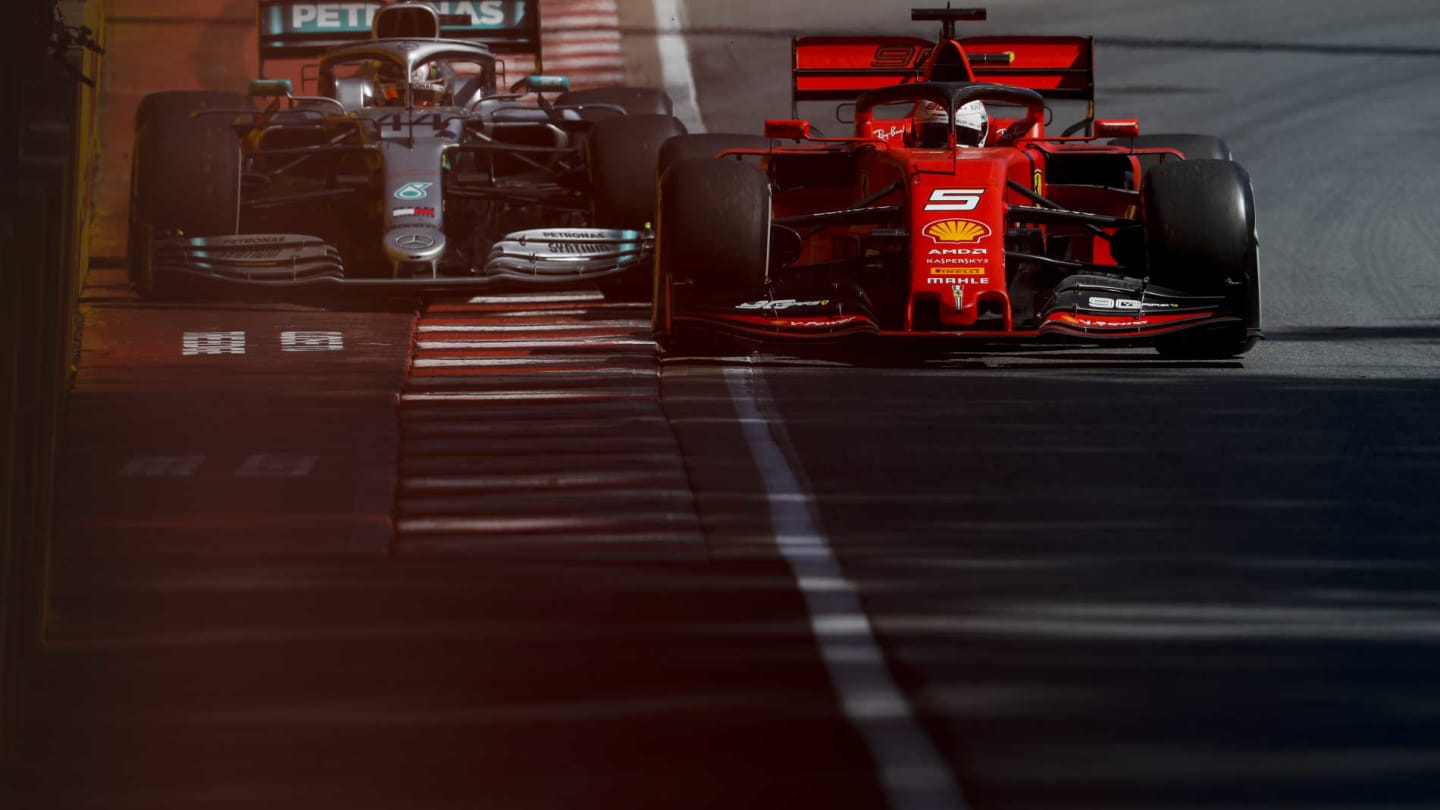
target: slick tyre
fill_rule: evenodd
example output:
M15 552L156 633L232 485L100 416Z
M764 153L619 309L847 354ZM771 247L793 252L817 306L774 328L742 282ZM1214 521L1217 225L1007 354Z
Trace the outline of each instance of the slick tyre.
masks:
M1186 160L1233 160L1231 150L1225 141L1215 136L1195 134L1154 134L1138 136L1132 139L1114 139L1109 141L1110 145L1138 148L1161 148L1174 149L1180 152ZM1151 169L1160 165L1167 156L1155 155L1140 155L1139 159L1142 176Z
M674 107L672 100L664 91L654 88L617 86L588 89L563 93L555 99L556 106L571 106L580 108L580 115L584 120L597 121L624 115L673 115Z
M712 354L722 350L718 342L696 331L684 318L691 310L708 306L722 306L766 295L772 218L770 185L766 174L756 166L734 161L700 158L674 163L661 180L656 252L655 329L657 341L669 351L695 351Z
M1253 193L1249 174L1237 163L1214 158L1168 162L1147 172L1143 186L1147 259L1152 284L1202 295L1222 295L1241 322L1207 331L1185 332L1157 343L1158 350L1168 356L1211 359L1240 355L1252 348L1259 325L1259 266Z
M771 143L769 139L762 136L730 133L702 133L685 135L669 139L660 149L657 170L657 179L663 178L667 170L675 164L692 159L714 158L721 152L732 149L768 149Z
M128 258L130 283L137 293L150 297L171 297L174 291L162 288L152 273L151 243L157 232L179 231L190 237L237 233L239 221L241 156L239 139L231 125L234 117L223 114L195 115L210 110L245 110L251 107L248 97L242 94L194 91L177 91L148 95L138 107L132 165Z
M591 185L595 226L602 228L643 229L654 221L656 208L656 186L653 181L661 147L670 138L685 134L684 125L672 116L654 114L619 117L597 122L586 141L586 156Z

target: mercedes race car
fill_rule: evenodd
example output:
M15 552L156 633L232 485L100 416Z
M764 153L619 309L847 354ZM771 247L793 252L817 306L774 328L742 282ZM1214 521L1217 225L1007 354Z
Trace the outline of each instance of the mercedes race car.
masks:
M252 81L249 94L183 91L146 96L137 113L130 221L130 277L135 290L155 297L274 295L277 291L438 292L494 285L598 283L605 289L649 294L650 224L654 219L655 187L632 179L652 176L662 142L685 131L661 90L620 87L569 91L568 80L539 73L540 25L538 0L491 0L485 3L373 2L331 4L285 0L259 0L261 76L274 60L319 59L304 76L318 87L314 95L296 95L289 79ZM538 72L506 86L504 54L529 54Z
M676 137L661 150L653 327L660 345L674 352L708 353L778 342L818 342L873 335L994 342L1152 345L1167 357L1222 358L1246 353L1260 336L1260 285L1254 202L1249 176L1219 138L1195 135L1140 135L1137 121L1094 119L1093 40L1080 37L955 37L956 23L986 18L982 9L913 10L912 20L941 22L940 40L874 36L801 38L793 41L794 102L843 102L855 125L849 137L824 138L800 117L767 122L765 136L711 134ZM1047 134L1052 102L1086 103L1084 119L1059 135Z

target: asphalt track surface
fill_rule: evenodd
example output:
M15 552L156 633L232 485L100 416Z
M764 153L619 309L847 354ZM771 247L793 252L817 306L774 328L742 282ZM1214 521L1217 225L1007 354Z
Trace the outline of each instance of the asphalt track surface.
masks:
M819 358L770 354L722 362L667 361L651 383L690 490L672 511L684 532L476 540L408 548L392 536L388 490L404 477L394 407L405 380L415 318L407 312L329 313L286 307L159 307L133 302L107 273L92 274L68 465L67 530L55 548L45 654L34 663L26 767L11 778L5 807L788 808L1431 807L1440 805L1437 429L1440 322L1433 258L1440 17L1427 3L1122 2L998 4L983 31L1097 34L1101 115L1138 116L1147 131L1209 131L1224 135L1254 176L1259 206L1268 339L1240 363L1165 364L1140 351ZM791 3L692 3L684 11L699 112L709 130L755 131L764 117L785 115L790 32L913 31L904 4ZM543 413L513 404L464 411L477 433L514 422L537 445L514 455L544 467ZM649 4L621 4L636 77L658 76ZM653 416L608 402L588 413L627 424L595 435L652 441ZM246 355L185 357L180 334L225 334L248 337ZM284 333L345 336L347 353L286 353ZM632 460L572 431L562 441L613 472ZM172 37L230 33L221 50L243 55L243 27L199 22ZM552 488L551 513L586 500ZM559 435L583 410L552 412Z

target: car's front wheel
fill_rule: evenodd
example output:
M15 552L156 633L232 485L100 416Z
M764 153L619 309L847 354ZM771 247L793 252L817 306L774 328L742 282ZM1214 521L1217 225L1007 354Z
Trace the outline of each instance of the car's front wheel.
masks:
M661 180L657 232L654 302L654 333L661 346L673 351L693 350L704 341L686 320L686 313L698 308L735 305L749 298L762 299L767 291L772 217L771 191L767 175L759 167L736 161L693 158L673 165Z
M1182 332L1157 342L1157 349L1166 356L1213 359L1238 356L1253 347L1259 327L1260 286L1258 248L1253 193L1249 175L1240 165L1228 160L1195 159L1165 163L1146 173L1143 189L1147 258L1151 282L1193 294L1225 296L1227 308L1238 316L1238 322L1217 325L1213 328Z
M223 111L242 111L251 107L247 95L204 91L175 91L152 94L143 99L138 111L133 152L129 224L129 276L132 288L142 295L161 298L166 295L151 271L151 246L155 232L179 231L188 236L210 236L237 233L239 222L241 156L239 139L232 125L235 116Z

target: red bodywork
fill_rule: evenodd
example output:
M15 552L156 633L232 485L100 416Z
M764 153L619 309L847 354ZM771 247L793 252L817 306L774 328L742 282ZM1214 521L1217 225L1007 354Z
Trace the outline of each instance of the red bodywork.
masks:
M1061 256L1074 266L1118 267L1112 244L1125 242L1119 231L1139 226L1141 155L1182 156L1174 149L1133 149L1101 140L1139 134L1136 121L1094 121L1093 41L1084 37L981 37L933 42L909 37L824 37L796 39L793 46L793 101L858 101L852 137L812 138L804 120L767 122L767 135L777 139L769 150L735 149L723 154L762 161L772 178L774 222L782 224L820 213L889 206L897 210L895 222L796 224L803 237L793 270L903 255L907 277L899 300L874 301L874 307L804 307L831 301L781 298L783 306L699 307L664 312L663 333L672 318L757 338L829 338L856 333L1025 340L1044 336L1140 341L1198 325L1245 320L1214 297L1166 304L1104 295L1079 294L1086 306L1055 308L1053 287L1025 276L1043 276L1045 265L1024 270L1015 255ZM874 95L960 82L1020 89L1005 105L991 104L989 137L982 147L924 148L917 145L907 109L872 103ZM1057 99L1084 102L1088 113L1073 137L1046 133L1046 102ZM1083 215L1064 221L1022 219L1051 204Z

